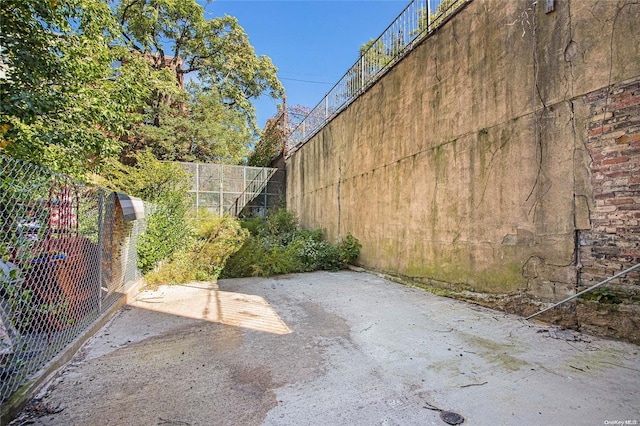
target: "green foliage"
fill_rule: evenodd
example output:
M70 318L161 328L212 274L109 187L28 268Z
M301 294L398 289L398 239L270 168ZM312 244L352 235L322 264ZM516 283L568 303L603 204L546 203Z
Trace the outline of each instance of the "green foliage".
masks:
M279 246L267 246L263 244L264 241L257 237L251 236L245 242L239 250L230 257L222 272L223 277L267 276L290 273L300 271L300 265L291 248Z
M300 231L296 233L291 244L295 249L295 254L300 261L301 269L306 272L317 270L338 270L340 265L338 248L326 241L322 240L322 230L314 231Z
M389 64L404 47L401 35L392 34L387 38L381 37L377 39L371 39L359 47L360 59L367 66L361 66L360 61L347 72L347 87L350 93L355 93L370 83L378 74L381 70Z
M163 199L177 197L181 199L185 197L190 187L189 175L181 166L174 163L159 161L150 150L144 150L132 154L128 161L134 164L129 166L114 160L108 161L100 175L94 177L94 183L103 187L127 193L152 203L160 203Z
M323 239L321 230L312 231L299 229L297 217L284 209L279 209L270 213L265 220L257 219L246 220L242 222L243 226L250 230L251 234L239 251L230 257L223 271L223 276L228 277L259 276L267 276L297 272L307 272L317 270L337 270L348 262L353 262L357 257L361 245L353 236L349 235L338 245L333 245Z
M264 225L263 233L267 236L272 237L282 242L282 244L286 244L292 240L292 237L298 229L298 219L294 213L288 211L284 208L279 208L267 215Z
M98 0L2 0L1 13L2 30L0 34L0 97L3 101L0 106L0 149L12 156L40 164L46 164L48 168L76 175L97 169L103 159L117 154L120 150L120 138L126 135L132 124L143 120L140 112L154 89L162 86L163 74L152 71L147 61L133 55L119 44L119 28L106 2ZM123 61L117 72L111 65L119 60Z
M187 97L183 108L176 108L167 104L160 104L155 110L157 125L140 126L136 132L137 139L144 140L144 145L153 152L156 157L165 160L174 161L234 164L240 163L249 153L248 143L253 135L245 122L245 117L238 111L225 106L217 92L205 92L193 83L188 88ZM135 146L128 146L128 152L135 152Z
M3 268L0 268L0 296L6 301L8 310L9 321L9 325L21 333L28 331L32 324L35 317L35 313L37 309L33 304L34 295L32 290L23 286L24 279L18 275L18 269L12 268L6 273Z
M107 1L95 0L2 0L0 44L0 152L77 176L83 176L88 172L99 172L104 160L140 150L148 144L159 158L237 163L246 157L249 143L258 134L252 100L266 93L279 98L283 91L270 58L257 56L244 31L233 16L205 19L203 8L193 0L127 0L115 2L113 12ZM189 93L185 93L185 74L197 77Z
M228 133L228 138L235 140L239 129L241 134L248 132L257 134L255 111L251 100L266 93L275 98L282 96L283 88L276 75L277 70L268 57L256 55L246 33L234 17L228 16L205 19L203 7L194 0L124 0L117 3L116 10L117 21L122 23L123 34L134 49L145 53L157 70L170 69L179 87L184 88L185 75L193 75L200 89L208 94L222 107L228 109L228 115L222 115L226 121L220 130ZM171 123L161 105L175 106L176 98L156 95L149 104L155 114L153 126L163 127L162 119L172 128L178 123ZM189 121L189 132L193 133L201 114L184 107L186 113L183 118ZM148 135L144 133L157 141L160 135ZM240 116L243 123L237 123Z
M138 265L143 273L150 271L162 260L170 258L177 251L184 248L189 242L191 235L190 230L185 224L185 219L189 206L185 197L176 195L174 196L166 196L157 204L152 213L148 215L147 229L140 237L136 246L139 258Z
M0 297L4 298L5 304L7 325L15 329L21 336L43 326L47 318L51 321L53 317L59 326L71 325L75 320L69 315L69 303L65 296L61 294L54 299L46 301L36 295L31 285L25 285L25 279L17 268L10 267L7 274L4 269L0 267Z
M241 219L241 226L249 231L252 236L257 236L264 225L264 218L257 216L258 217L246 218Z
M195 230L194 238L189 246L178 252L168 261L162 264L157 271L151 272L145 277L148 284L152 285L185 283L193 281L217 280L228 258L239 249L249 236L249 232L241 227L237 219L227 216L220 217L208 215L205 211L199 213L198 218L190 224Z
M250 166L263 167L270 167L272 161L281 154L286 144L287 130L284 125L286 112L282 110L282 105L280 110L275 117L267 120L261 136L248 158L247 164Z
M338 245L339 255L339 259L342 263L347 264L353 263L358 258L359 252L362 247L358 240L349 233L344 239L342 239Z
M441 0L436 9L428 13L426 9L420 10L419 29L415 31L418 33L423 33L423 37L426 34L427 27L432 30L442 23L445 19L456 11L462 2L459 0Z
M592 291L578 297L585 300L590 300L605 304L618 304L623 303L619 295L610 289L606 287L599 287Z
M194 265L201 265L201 269L209 271L209 275L217 277L229 257L238 250L249 235L248 231L240 226L240 222L235 218L228 216L214 216L207 218L203 218L201 213L197 222L197 236L198 240L193 249L193 254Z
M186 216L190 206L188 195L189 185L188 174L177 164L158 161L150 151L140 151L132 155L134 166L127 166L117 161L110 161L103 171L102 175L95 178L96 183L108 188L123 192L140 198L155 205L147 215L147 228L140 238L137 247L139 258L139 266L143 273L150 271L161 261L171 257L175 252L184 248L189 242L191 235L191 230L186 224Z

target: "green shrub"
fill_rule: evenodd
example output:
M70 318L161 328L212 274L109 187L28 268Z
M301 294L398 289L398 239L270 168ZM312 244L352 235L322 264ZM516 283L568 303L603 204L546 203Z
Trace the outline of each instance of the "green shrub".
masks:
M251 218L245 218L241 219L241 223L242 227L248 230L252 235L257 236L263 227L264 225L264 219L261 217L255 217Z
M339 257L340 261L344 264L350 264L355 262L359 255L359 252L362 246L356 238L349 233L344 239L342 239L338 245Z
M194 264L200 266L204 270L217 277L229 257L238 250L249 236L249 232L241 226L238 220L229 216L211 217L205 220L198 220L197 233L198 239L193 251Z
M295 254L299 259L303 271L326 270L337 270L340 266L337 247L323 240L321 229L314 231L299 231L291 244L295 249Z
M180 197L166 197L162 202L158 203L155 208L148 216L146 230L140 237L137 244L138 260L138 266L144 274L149 272L162 260L171 258L175 252L187 247L191 241L192 231L186 224L185 216L188 210L188 204Z
M216 280L223 269L229 257L241 248L249 236L249 232L241 226L237 219L227 216L220 217L211 215L204 212L200 212L197 219L192 222L191 226L194 230L194 237L189 245L176 253L171 259L161 264L158 270L147 274L145 278L149 285L186 283L193 281L201 281Z
M261 276L268 276L292 273L301 271L301 268L299 260L295 255L295 253L292 247L274 247L269 250L265 251L265 255L257 265L259 271Z
M352 262L357 258L361 245L353 236L349 235L336 246L323 239L322 230L311 231L298 229L298 221L295 215L282 208L269 214L265 220L243 220L242 225L251 230L251 235L239 250L230 257L222 273L222 277L268 276L298 272L308 272L318 270L336 270L348 263Z
M269 213L266 218L261 234L274 240L279 241L284 245L290 244L298 230L298 220L294 213L290 212L283 208L280 208Z
M187 173L178 164L158 161L149 150L136 152L128 161L134 165L127 165L114 160L107 163L100 176L94 176L95 183L101 186L129 194L151 203L155 206L147 215L147 228L138 241L137 248L139 259L138 265L142 272L146 273L156 267L160 261L171 258L175 253L186 248L191 242L191 229L187 224L187 213L190 207L188 192L190 185Z

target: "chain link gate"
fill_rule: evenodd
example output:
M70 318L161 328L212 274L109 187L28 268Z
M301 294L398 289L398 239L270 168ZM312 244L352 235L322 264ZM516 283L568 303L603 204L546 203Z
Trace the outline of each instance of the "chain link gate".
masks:
M120 202L116 193L94 187L38 166L0 155L0 305L0 402L4 402L64 348L94 322L99 315L123 297L128 287L141 278L136 266L137 262L135 244L145 225L143 220L125 221Z

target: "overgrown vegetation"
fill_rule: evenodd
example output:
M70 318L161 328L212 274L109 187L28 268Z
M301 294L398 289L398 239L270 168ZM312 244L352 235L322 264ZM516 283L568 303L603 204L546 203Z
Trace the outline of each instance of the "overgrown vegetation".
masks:
M295 215L282 208L268 215L266 219L255 218L242 221L242 226L248 230L251 234L238 251L230 257L222 273L225 277L267 276L298 272L307 272L317 270L336 270L356 260L361 246L357 239L348 234L340 243L334 245L322 239L322 230L309 231L299 229L298 221Z
M247 158L247 165L261 167L271 167L274 159L286 153L287 138L295 129L299 125L301 120L308 116L311 111L310 108L301 105L289 106L284 102L278 105L278 112L266 122L260 138L255 144L252 151Z
M265 219L256 218L240 221L229 216L219 217L200 211L195 219L189 217L188 181L182 168L174 163L159 162L149 150L135 153L130 161L135 165L127 166L117 161L108 162L101 176L94 177L97 184L105 187L125 192L153 203L147 211L147 228L137 241L138 265L150 285L173 284L217 279L221 274L226 277L262 276L319 270L336 270L356 260L361 245L353 236L348 235L336 245L323 240L322 230L309 231L300 229L296 216L282 208L268 215Z
M191 219L188 224L189 236L184 248L176 252L166 261L161 264L157 270L149 272L145 277L148 284L153 286L163 284L176 284L194 281L205 281L217 279L229 257L238 250L249 236L249 231L241 227L237 219L227 216L213 216L203 211L198 214L197 219Z
M286 138L288 131L284 124L286 116L286 110L280 109L274 118L268 119L263 130L260 140L256 143L251 153L248 158L247 163L249 166L264 167L271 167L271 161L281 154L286 143ZM281 104L278 108L284 108Z
M149 151L142 151L132 155L135 166L126 166L117 161L109 162L102 175L95 179L101 186L124 192L152 203L153 207L147 214L147 227L145 233L140 237L137 247L139 259L138 265L143 273L149 272L161 261L172 257L176 252L185 248L189 242L190 230L186 223L187 214L190 207L188 196L189 185L186 172L177 164L158 161Z

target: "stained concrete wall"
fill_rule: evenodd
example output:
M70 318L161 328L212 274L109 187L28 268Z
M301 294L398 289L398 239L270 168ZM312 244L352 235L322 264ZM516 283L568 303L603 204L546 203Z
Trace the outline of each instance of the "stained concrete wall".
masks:
M581 99L587 94L640 75L640 5L629 1L555 1L555 11L545 15L543 1L474 0L418 47L287 160L287 207L297 212L304 228L323 228L333 241L351 232L363 245L359 262L368 268L455 290L498 295L517 294L527 299L558 300L574 292L578 282L576 230L589 229L593 195L589 151L584 147L592 114ZM515 311L530 312L535 308L524 302L515 304Z

